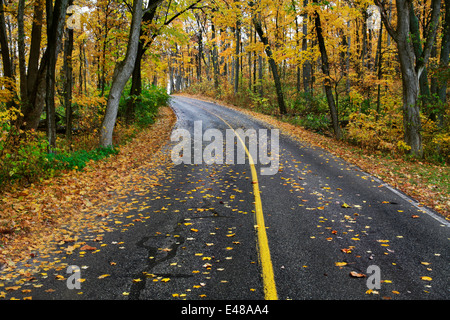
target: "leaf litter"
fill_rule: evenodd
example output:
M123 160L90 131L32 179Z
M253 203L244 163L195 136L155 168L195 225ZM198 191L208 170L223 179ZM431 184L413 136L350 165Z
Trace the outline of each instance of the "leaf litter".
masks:
M151 127L141 131L132 141L121 147L119 154L104 161L92 162L82 171L70 171L59 177L55 177L19 190L10 190L2 195L0 203L0 295L4 299L6 295L1 289L4 284L20 277L30 281L36 279L34 275L42 268L62 270L56 261L46 261L52 254L64 252L69 255L79 248L81 254L88 252L95 253L101 249L85 242L90 241L100 244L104 233L119 228L126 228L143 220L138 218L131 223L124 226L117 223L122 216L131 209L135 209L134 204L125 202L130 190L139 195L146 193L160 183L169 162L168 155L160 150L169 138L176 118L170 107L161 107L157 120ZM80 232L92 233L84 239L77 237ZM152 175L143 175L142 170L153 168ZM18 289L14 285L7 288ZM108 275L101 275L100 279ZM99 247L107 245L102 243Z

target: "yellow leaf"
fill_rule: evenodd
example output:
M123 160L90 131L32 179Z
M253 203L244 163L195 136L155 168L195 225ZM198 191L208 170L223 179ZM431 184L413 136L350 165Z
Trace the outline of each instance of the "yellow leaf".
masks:
M433 279L430 277L426 276L422 276L421 279L426 281L430 281Z
M345 262L335 262L335 265L338 266L344 266L348 264Z
M341 207L344 208L351 208L351 206L345 203L344 204L343 203Z
M103 274L105 275L101 275L97 278L99 279L102 279L107 277L111 275L109 274Z

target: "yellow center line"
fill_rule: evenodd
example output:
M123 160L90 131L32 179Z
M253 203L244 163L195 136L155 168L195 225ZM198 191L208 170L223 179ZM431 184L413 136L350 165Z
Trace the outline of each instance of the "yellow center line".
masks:
M242 145L243 146L248 157L251 170L253 189L255 200L255 209L256 225L258 241L259 257L262 270L262 274L265 299L268 300L278 300L271 257L266 230L259 186L258 177L253 158L250 153L244 142L239 135L229 123L219 116L203 108L196 106L217 117L232 129Z

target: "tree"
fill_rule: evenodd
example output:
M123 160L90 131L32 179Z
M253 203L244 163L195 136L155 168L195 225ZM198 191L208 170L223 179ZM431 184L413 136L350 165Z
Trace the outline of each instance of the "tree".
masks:
M324 87L329 108L334 132L336 139L341 139L341 132L339 124L337 109L333 95L332 90L330 75L330 69L329 65L328 56L325 44L320 16L316 7L314 19L318 43L321 55L322 65L321 64L322 71L325 76L324 83ZM318 7L318 0L313 0L313 3Z
M264 45L264 49L267 56L270 67L275 84L276 91L277 95L279 110L280 114L286 114L287 112L282 89L280 76L279 76L277 64L276 64L272 50L270 46L269 41L262 28L261 16L256 12L252 12L252 21L256 31L261 41ZM255 5L251 2L249 5L252 7Z
M106 112L100 130L100 145L104 147L111 146L113 142L112 140L114 128L116 121L120 98L124 88L133 71L135 65L139 43L139 39L142 19L144 13L143 6L143 0L133 0L132 17L132 21L129 34L129 37L125 59L117 63L114 71L111 88L108 98L106 108ZM159 4L163 0L152 0L148 2L148 6L146 10L151 10Z
M45 54L47 58L46 63L46 96L45 103L46 101L47 132L49 147L49 151L53 152L56 146L56 123L55 100L56 63L59 50L59 45L61 42L64 25L65 21L65 17L68 5L68 0L56 0L53 6L52 0L47 0L46 4L47 16L47 34L48 44Z
M397 16L397 25L394 29L389 20L384 0L375 0L376 5L380 8L381 18L387 30L396 43L402 78L403 100L403 115L404 137L405 141L411 149L410 152L413 156L419 157L423 157L423 151L421 131L422 130L420 114L419 97L419 80L424 70L430 55L432 47L436 34L439 20L441 0L432 0L431 4L432 10L424 46L420 56L416 56L410 34L411 29L410 24L411 4L412 0L396 0Z
M445 5L445 13L443 27L443 31L441 48L439 65L441 69L448 69L450 58L450 3L444 1ZM438 96L442 104L446 104L446 90L447 92L448 75L446 76L447 81L440 81L437 91ZM442 125L442 116L440 120L440 125Z
M67 36L65 40L64 47L64 85L63 83L64 91L64 99L66 122L66 137L70 142L72 138L72 120L73 116L72 103L73 74L73 67L72 58L74 42L74 32L73 28L68 28L66 31ZM73 5L73 0L69 0L69 6Z
M15 92L12 85L15 80L13 73L13 67L10 56L10 52L8 44L7 30L6 26L5 17L4 13L5 11L3 0L0 0L0 49L2 57L3 69L3 74L7 81L6 86L7 90L11 92ZM14 102L12 98L8 100L7 105L9 108L13 106Z

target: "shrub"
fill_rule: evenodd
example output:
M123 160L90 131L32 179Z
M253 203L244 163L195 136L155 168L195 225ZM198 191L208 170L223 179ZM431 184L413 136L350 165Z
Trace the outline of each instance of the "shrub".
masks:
M97 161L108 157L113 154L118 154L119 150L115 147L102 147L89 151L81 150L69 153L51 154L47 154L46 157L48 161L47 164L47 169L52 170L80 170L84 169L87 163L92 160Z
M145 127L154 123L159 107L167 105L169 103L170 97L165 88L158 87L153 85L143 84L141 95L137 96L129 95L131 84L130 81L126 87L121 98L118 112L119 118L126 118L126 108L132 99L135 103L135 107L133 117L134 124L135 124L139 127Z

